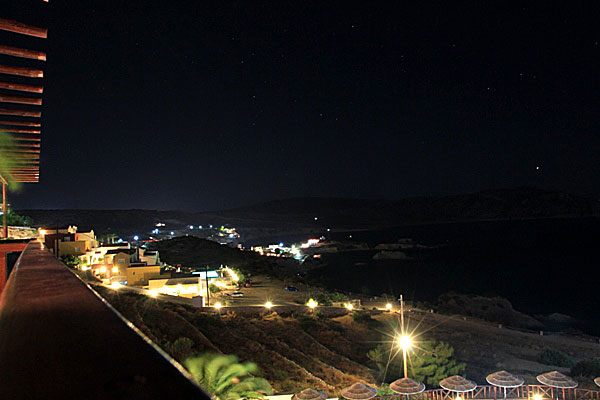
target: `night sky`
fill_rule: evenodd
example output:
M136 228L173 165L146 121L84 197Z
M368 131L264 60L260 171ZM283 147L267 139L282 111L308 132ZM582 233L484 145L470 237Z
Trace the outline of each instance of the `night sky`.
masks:
M29 40L34 48L46 51L42 137L41 183L28 185L11 197L14 208L132 208L214 210L278 198L309 196L384 198L462 193L491 188L529 185L581 194L597 193L600 176L600 35L599 10L564 2L562 6L545 2L516 5L486 2L460 7L458 3L390 2L270 2L267 6L252 2L135 0L111 1L51 0L50 4L21 2L0 7L2 17L50 28L48 40ZM3 33L3 44L18 35ZM30 65L13 58L12 65Z

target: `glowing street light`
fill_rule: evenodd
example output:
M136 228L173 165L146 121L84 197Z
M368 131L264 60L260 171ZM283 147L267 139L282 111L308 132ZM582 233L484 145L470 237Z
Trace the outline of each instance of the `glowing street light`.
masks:
M158 290L156 289L151 289L146 293L151 297L155 297L153 298L157 297L158 293Z
M113 267L112 270L113 273L117 273L119 272L119 268L117 267Z
M391 303L387 303L386 306L385 306L388 311L391 311L392 307L392 304Z
M273 303L271 301L267 301L264 305L265 308L270 309L273 307Z
M220 302L216 302L213 307L218 310L220 310L222 308L222 304Z
M349 304L346 304L346 309L350 311L354 310L353 309L353 305L351 303L347 303Z
M117 282L114 282L109 286L113 289L117 290L121 288L122 286L121 284Z
M307 306L312 310L318 306L318 302L311 298L307 303Z
M533 400L541 400L543 399L541 395L539 394L537 394L533 396Z
M399 344L403 350L407 350L412 344L412 340L409 336L405 335L403 335L398 339Z
M134 241L138 241L139 240L139 236L136 235L133 237Z
M397 340L397 341L399 345L402 349L403 354L404 376L406 378L408 377L407 372L407 351L412 345L412 340L410 336L406 335L401 335Z

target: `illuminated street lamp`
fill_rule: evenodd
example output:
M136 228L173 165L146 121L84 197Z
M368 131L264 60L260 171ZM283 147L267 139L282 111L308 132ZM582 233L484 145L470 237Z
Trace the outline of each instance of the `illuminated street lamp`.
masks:
M218 310L220 310L222 308L222 304L220 302L216 302L213 307Z
M386 306L387 311L391 311L392 309L392 305L391 303L387 303Z
M401 335L398 339L397 341L399 345L402 349L403 355L404 373L404 377L407 378L408 377L407 372L407 350L411 347L412 343L412 340L410 336L406 335Z
M539 394L537 394L533 396L533 400L541 400L543 399L541 395Z
M156 289L151 289L146 293L150 296L153 297L157 297L158 293L158 290Z
M312 310L318 306L318 302L311 298L306 305Z
M346 304L346 306L347 310L352 311L353 309L353 305L350 303Z
M109 286L113 289L117 290L121 288L122 286L121 284L117 282L114 282Z
M273 307L273 303L271 301L267 301L264 306L266 307L264 308L271 309Z

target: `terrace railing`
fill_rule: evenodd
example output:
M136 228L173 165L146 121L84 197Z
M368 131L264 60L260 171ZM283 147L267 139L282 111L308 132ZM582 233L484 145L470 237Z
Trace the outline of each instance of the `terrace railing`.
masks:
M15 265L0 299L0 399L31 399L35 398L54 399L164 399L168 398L209 399L207 395L189 379L189 375L174 361L157 347L88 286L71 272L36 240L28 244Z
M557 389L542 385L524 385L519 387L506 389L506 398L520 400L532 400L540 395L543 400L550 400L554 399L563 400L600 400L600 391L577 388L571 389ZM477 386L475 391L460 393L460 397L465 400L500 400L504 399L504 390L499 387L489 385ZM442 389L429 390L417 395L410 396L411 400L454 400L458 397L456 393ZM382 396L377 399L402 400L406 400L406 396Z

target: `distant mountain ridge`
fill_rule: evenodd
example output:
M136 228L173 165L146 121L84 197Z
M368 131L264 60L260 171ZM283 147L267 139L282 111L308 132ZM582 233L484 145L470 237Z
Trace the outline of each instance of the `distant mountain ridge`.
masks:
M535 188L505 189L489 190L463 195L414 197L397 200L380 200L333 198L296 198L271 201L250 206L217 212L215 215L231 219L247 219L269 221L293 222L301 224L317 224L321 226L325 223L335 226L353 227L358 226L391 226L409 224L479 220L594 216L599 214L599 204L597 200L580 197L561 192L547 191Z
M93 228L100 232L144 233L151 230L156 222L165 222L172 229L180 229L187 225L230 224L243 229L262 229L268 231L287 231L330 228L337 229L363 229L416 224L481 220L599 216L600 212L599 200L580 197L565 193L532 188L514 188L482 191L463 195L414 197L396 200L382 200L335 198L295 198L270 201L249 206L213 212L192 213L179 211L134 210L21 210L17 212L31 217L35 224L49 226L75 224L83 229Z

